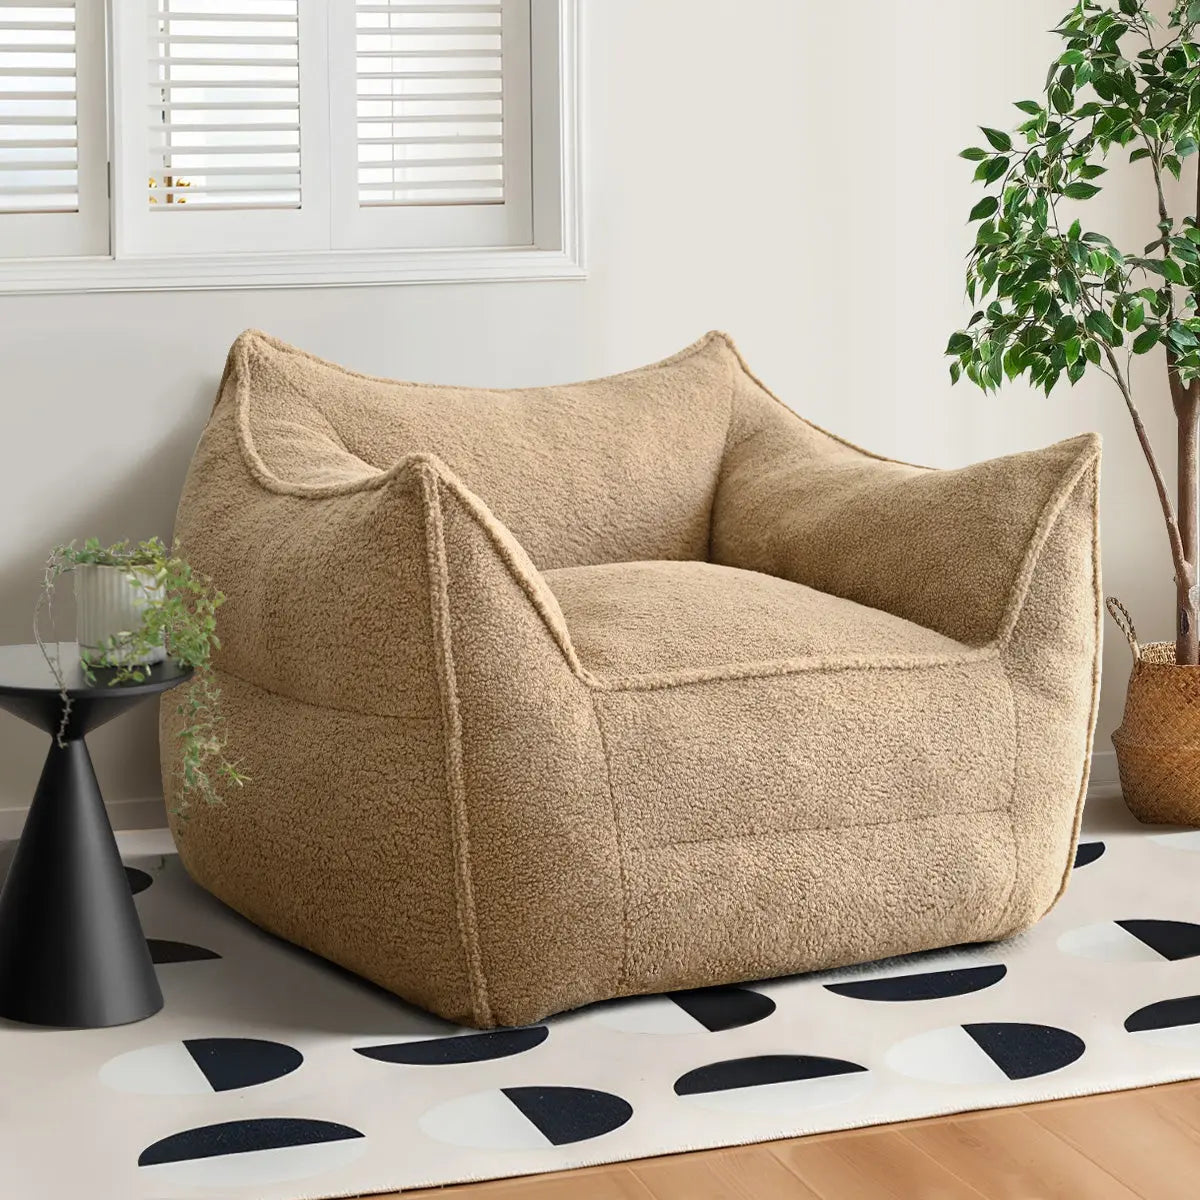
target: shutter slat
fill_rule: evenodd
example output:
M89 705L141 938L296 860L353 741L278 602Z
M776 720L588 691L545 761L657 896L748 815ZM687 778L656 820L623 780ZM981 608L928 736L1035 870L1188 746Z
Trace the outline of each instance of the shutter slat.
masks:
M497 59L499 55L499 48L473 48L469 49L421 49L403 50L381 49L360 49L355 53L359 59L370 58L401 59L408 58L424 59L440 58L476 58ZM443 30L439 31L444 36L447 31ZM457 36L458 30L452 30L453 33ZM404 37L410 36L405 32Z
M496 203L504 200L503 3L452 4L410 3L405 0L358 0L356 7L357 118L361 124L358 139L359 207L457 202ZM438 133L406 136L376 135L369 126L385 123L437 122ZM496 156L429 157L429 146L495 146ZM498 178L485 180L454 179L454 173L481 165L497 169ZM494 111L455 113L438 107L433 114L420 111L425 106L494 105ZM497 133L479 135L475 128L481 121L500 126ZM390 179L382 183L362 176L390 171ZM425 148L423 158L408 157L413 145ZM406 20L430 15L444 18L432 23ZM417 168L425 177L416 181L405 176ZM431 81L446 82L449 90L439 91ZM496 17L494 24L481 23L480 16ZM480 46L479 39L487 38L491 45ZM445 68L434 67L438 60L445 61Z
M364 2L357 5L357 12L362 15L373 14L421 15L444 14L465 14L469 15L492 14L500 15L502 11L502 3L485 3L468 5L442 4L408 4L399 2L387 3L376 3ZM369 26L368 30L374 30L375 26Z
M383 92L357 92L357 98L361 106L365 103L390 103L394 106L399 103L430 102L454 102L491 101L500 102L502 98L500 91L472 91L467 92L398 93L394 94ZM491 119L501 120L501 114L497 113ZM469 121L479 119L464 116L462 120ZM368 117L359 117L364 120Z
M171 91L193 89L210 90L215 89L268 90L290 89L296 91L299 83L295 80L268 80L254 79L236 80L212 78L196 80L178 80L162 79L153 81L152 90ZM240 101L236 106L248 111L257 108L257 101Z
M503 145L503 138L497 135L448 136L430 135L393 137L359 137L359 145L447 145L451 146L468 145ZM0 141L0 146L6 144Z
M21 158L0 159L0 212L77 212L79 207L78 177L77 84L76 66L61 66L64 60L73 63L76 52L76 0L22 0L18 3L0 1L0 10L21 9L21 15L0 23L0 121L0 126L20 126L25 135L11 140L0 139L0 151L21 151ZM21 35L27 32L59 34L59 40L24 41ZM29 90L28 79L62 80L59 86ZM65 176L55 183L35 182L44 172ZM44 136L38 135L38 128L47 128ZM17 55L20 65L11 65Z
M159 168L161 174L175 176L183 175L189 177L187 182L192 187L199 189L203 186L201 182L191 179L192 174L204 178L222 176L257 177L262 176L285 175L294 177L299 180L299 164L286 165L223 166L219 165L190 167L181 165L176 166L168 165ZM265 190L265 188L253 188L253 190Z
M196 0L143 0L149 5L151 57L149 167L148 199L154 211L178 213L218 207L296 208L301 200L300 148L298 140L286 143L270 134L300 131L299 86L299 0L226 0L227 12L204 12ZM237 143L231 134L259 135ZM243 35L238 27L253 22Z
M222 124L200 123L194 124L166 122L149 126L150 132L155 134L194 133L235 132L299 132L301 126L297 123L271 123L253 122Z
M413 123L428 124L456 123L474 125L484 123L493 123L501 121L501 114L497 112L481 112L474 114L465 113L447 114L368 115L360 115L356 118L359 124L409 124ZM386 101L388 97L375 97L376 99ZM405 99L414 99L410 96Z
M162 45L227 44L243 46L256 45L298 45L298 35L227 35L205 34L161 34L156 36L156 42Z

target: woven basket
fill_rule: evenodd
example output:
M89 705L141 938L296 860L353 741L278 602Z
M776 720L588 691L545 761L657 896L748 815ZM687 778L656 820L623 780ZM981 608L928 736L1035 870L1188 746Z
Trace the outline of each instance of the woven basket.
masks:
M1134 658L1122 723L1113 735L1123 796L1130 810L1141 821L1154 824L1200 825L1200 665L1177 666L1174 643L1139 644L1130 614L1115 596L1107 599L1107 609L1128 640Z

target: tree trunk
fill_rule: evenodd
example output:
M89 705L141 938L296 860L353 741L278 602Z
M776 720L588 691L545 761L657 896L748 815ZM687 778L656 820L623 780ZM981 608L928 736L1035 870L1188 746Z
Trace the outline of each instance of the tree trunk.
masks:
M1196 664L1200 659L1198 607L1193 589L1200 552L1200 409L1200 385L1194 382L1185 389L1181 388L1176 408L1178 423L1178 519L1185 561L1190 568L1190 580L1176 573L1177 613L1176 663L1181 664Z

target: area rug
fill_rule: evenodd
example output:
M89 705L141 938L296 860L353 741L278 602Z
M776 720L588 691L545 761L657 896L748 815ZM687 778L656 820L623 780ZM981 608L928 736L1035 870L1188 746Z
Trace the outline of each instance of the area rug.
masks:
M128 857L129 873L167 1002L163 1012L140 1024L97 1031L48 1031L0 1023L0 1195L23 1198L86 1195L91 1200L245 1197L273 1200L344 1196L523 1174L1200 1077L1200 833L1137 826L1115 800L1092 805L1068 893L1048 919L1020 938L814 975L597 1005L529 1028L482 1034L449 1026L254 928L190 884L174 855Z

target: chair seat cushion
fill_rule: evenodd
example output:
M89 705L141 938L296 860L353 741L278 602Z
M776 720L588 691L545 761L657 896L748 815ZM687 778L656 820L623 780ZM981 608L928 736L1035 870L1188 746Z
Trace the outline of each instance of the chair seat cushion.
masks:
M811 588L757 572L694 561L650 561L556 569L544 575L562 610L573 643L584 667L602 678L811 658L889 658L899 655L939 655L963 650L958 642L903 619Z

